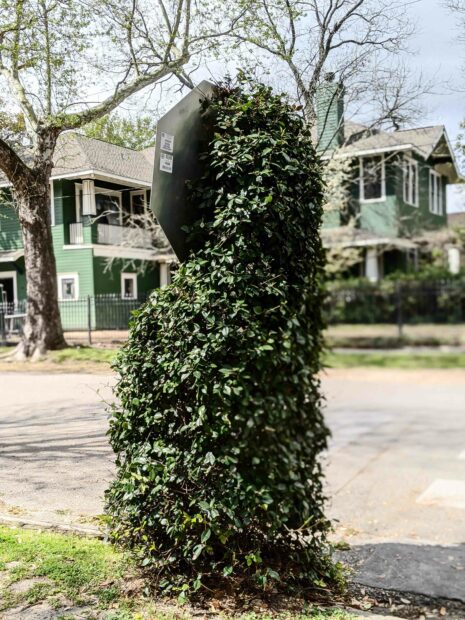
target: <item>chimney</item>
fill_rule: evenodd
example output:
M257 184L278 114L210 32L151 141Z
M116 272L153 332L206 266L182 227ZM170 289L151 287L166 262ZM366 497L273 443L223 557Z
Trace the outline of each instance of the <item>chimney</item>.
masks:
M334 149L342 145L344 140L344 89L342 84L335 81L335 77L334 73L328 73L325 77L324 82L318 86L316 94L316 115L317 137L317 151L322 152Z

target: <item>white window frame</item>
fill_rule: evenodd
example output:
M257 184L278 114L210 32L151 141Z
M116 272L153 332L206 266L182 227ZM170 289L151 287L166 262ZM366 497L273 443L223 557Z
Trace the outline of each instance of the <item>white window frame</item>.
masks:
M138 300L137 274L136 273L121 272L121 299L129 299ZM132 297L128 297L124 295L124 280L133 280L133 289L134 293Z
M113 190L96 186L94 184L94 197L98 194L103 194L116 197L118 199L119 211L119 221L121 225L122 223L123 214L122 209L122 190ZM81 222L80 209L80 200L83 186L82 183L75 183L75 198L76 222Z
M359 157L359 188L360 202L367 203L375 203L385 201L386 197L386 189L385 166L385 156L383 152L382 154L378 155L367 156L363 157L364 156ZM365 199L364 194L364 169L363 160L372 158L374 157L381 157L381 195L379 198L375 198Z
M55 217L55 207L54 186L54 181L50 181L50 223L52 227L55 226L56 222Z
M439 215L443 215L443 189L442 176L437 172L433 169L429 169L429 194L428 198L429 202L429 210L432 214ZM432 193L433 182L436 191Z
M79 299L79 273L57 273L58 285L58 297L59 301L65 302L70 301L75 301ZM62 294L62 281L66 279L73 279L75 283L75 296L71 299L63 299Z
M419 169L417 161L410 157L406 157L404 161L403 170L403 199L405 203L411 206L415 207L419 207ZM411 181L412 178L411 169L415 167L415 202L412 198L413 190L413 185ZM408 168L410 168L410 173L408 178L409 182L408 189L406 186L406 176Z
M143 195L145 203L146 205L147 203L147 190L145 189L141 189L143 190L138 190L130 191L130 212L132 217L134 215L133 208L133 197L139 195Z
M2 279L8 279L12 278L13 280L13 295L14 299L13 300L15 304L18 302L18 297L17 276L17 272L15 271L0 271L0 284ZM1 298L0 301L1 303Z

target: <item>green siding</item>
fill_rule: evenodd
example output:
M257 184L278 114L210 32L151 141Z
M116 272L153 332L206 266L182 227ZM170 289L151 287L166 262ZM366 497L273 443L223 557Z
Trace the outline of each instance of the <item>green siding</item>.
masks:
M384 237L397 237L399 230L399 207L397 198L399 189L398 165L397 161L386 156L384 165L385 175L385 199L372 202L360 202L359 228L363 229Z
M401 156L397 155L393 156L386 154L385 163L385 173L386 195L384 200L369 202L359 202L359 184L356 179L352 185L352 198L356 206L355 207L357 227L372 232L377 235L392 237L402 237L414 235L426 230L439 229L447 226L447 215L446 178L442 178L443 198L443 214L437 215L430 212L429 203L429 173L432 166L417 156L413 157L418 163L419 185L419 203L417 208L404 202L403 191L403 161ZM334 212L324 214L323 227L330 228L340 225L340 220Z
M359 226L360 228L374 233L383 237L396 237L398 234L398 211L396 198L392 196L386 196L386 200L382 201L369 203L361 203L360 209Z
M20 225L17 215L14 209L11 205L11 194L7 191L3 190L0 194L0 251L7 251L19 249L23 247Z
M116 259L110 264L107 258L100 257L94 257L94 272L95 294L110 294L121 295L121 272L137 273L137 280L138 296L143 297L159 286L159 268L158 263L150 262L143 262L139 260Z
M318 151L323 152L336 148L342 144L344 131L343 122L344 104L343 99L344 93L343 88L340 84L333 82L327 82L320 85L317 91L316 98L316 105L317 117L316 121L318 138Z

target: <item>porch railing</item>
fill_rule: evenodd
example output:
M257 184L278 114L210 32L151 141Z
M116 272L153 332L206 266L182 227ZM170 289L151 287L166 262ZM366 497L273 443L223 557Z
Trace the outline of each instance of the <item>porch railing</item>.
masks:
M122 226L111 224L97 223L97 243L101 244L143 248L149 249L153 247L152 235L150 231L142 228Z

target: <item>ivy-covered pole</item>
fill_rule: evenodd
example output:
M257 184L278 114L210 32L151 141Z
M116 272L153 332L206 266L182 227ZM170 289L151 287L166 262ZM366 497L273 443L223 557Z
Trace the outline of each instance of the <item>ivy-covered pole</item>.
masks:
M229 579L240 580L241 586L275 584L318 586L326 585L334 576L326 541L329 524L323 513L324 498L320 457L327 444L328 432L321 413L320 380L322 337L322 287L323 251L319 235L322 195L320 164L311 144L310 132L294 108L264 85L222 87L206 107L205 123L214 123L214 138L204 155L205 174L191 189L190 198L202 214L191 230L193 251L179 269L170 286L154 292L132 322L129 340L115 363L120 377L115 391L119 401L111 418L110 439L117 456L117 476L106 496L112 539L136 552L143 566L152 569L162 590L185 593Z

